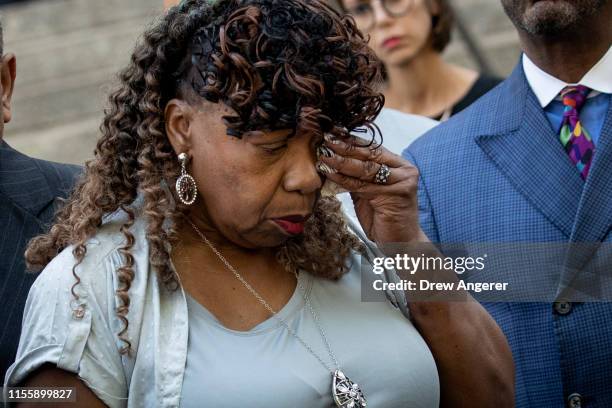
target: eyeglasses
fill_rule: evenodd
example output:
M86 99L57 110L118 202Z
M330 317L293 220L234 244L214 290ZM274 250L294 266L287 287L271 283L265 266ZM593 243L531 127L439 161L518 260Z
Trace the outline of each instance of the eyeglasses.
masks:
M367 31L373 28L375 24L375 14L372 3L375 1L379 1L384 11L391 17L400 17L409 13L414 6L415 0L375 0L369 1L359 0L357 4L346 8L347 12L352 15L356 23L362 30Z

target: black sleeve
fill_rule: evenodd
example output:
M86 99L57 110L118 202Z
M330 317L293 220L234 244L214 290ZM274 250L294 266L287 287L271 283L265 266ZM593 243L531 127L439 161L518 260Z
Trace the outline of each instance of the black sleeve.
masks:
M469 106L490 90L496 86L504 80L501 78L484 74L480 74L480 75L470 89L466 94L458 103L453 106L452 115L456 114Z

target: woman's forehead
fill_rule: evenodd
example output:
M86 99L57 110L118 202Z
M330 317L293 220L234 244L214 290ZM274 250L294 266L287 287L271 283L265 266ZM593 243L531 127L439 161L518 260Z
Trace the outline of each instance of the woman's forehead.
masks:
M259 139L287 139L298 135L302 137L309 137L318 142L323 141L323 136L322 132L313 131L308 126L297 126L293 128L288 127L281 124L270 124L265 126L246 131L242 133L242 137L247 137L252 140ZM237 114L233 109L222 102L211 102L203 99L200 108L200 114L205 115L210 115L216 119L227 128L224 121L224 117Z
M371 0L340 0L340 3L345 6L350 6L358 4L367 3L371 3Z
M283 128L279 129L265 129L249 131L244 133L242 137L246 137L252 140L284 140L296 137L305 138L309 138L316 142L321 142L324 138L322 132L315 132L305 129L300 129Z

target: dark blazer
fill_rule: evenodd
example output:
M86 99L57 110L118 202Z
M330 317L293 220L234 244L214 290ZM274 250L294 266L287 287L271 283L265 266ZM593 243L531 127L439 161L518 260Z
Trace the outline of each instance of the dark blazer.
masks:
M30 158L14 150L5 142L0 139L0 312L0 378L4 379L5 372L15 359L21 328L23 311L29 289L38 274L26 273L24 255L25 247L31 238L42 233L49 227L58 203L58 197L66 197L81 169L77 166L61 164Z
M465 110L414 142L402 155L418 167L420 172L419 207L422 228L433 241L445 243L593 243L580 251L570 250L566 257L556 259L558 288L564 290L567 282L575 280L588 262L612 246L612 103L607 113L588 179L584 183L567 155L528 83L520 63L509 78ZM516 406L539 408L575 406L578 397L584 407L612 408L612 302L542 302L491 303L484 305L505 333L513 351L516 369Z

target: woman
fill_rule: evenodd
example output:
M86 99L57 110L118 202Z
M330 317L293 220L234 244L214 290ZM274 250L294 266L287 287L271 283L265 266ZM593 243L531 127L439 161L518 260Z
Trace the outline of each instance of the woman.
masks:
M18 358L7 374L7 385L75 387L80 406L287 407L366 407L432 407L470 402L480 406L512 404L512 363L508 346L498 327L476 302L410 304L414 325L404 316L402 298L391 293L380 302L360 302L360 254L365 244L347 229L336 199L319 196L325 177L354 192L359 218L370 239L380 243L424 240L416 219L416 173L408 163L384 150L357 146L348 133L359 126L369 127L382 106L382 96L373 90L381 68L356 26L316 0L220 0L212 6L205 0L188 0L171 9L145 36L122 75L119 89L111 95L94 160L87 165L86 174L49 233L31 242L26 256L32 267L44 267L28 298Z
M343 10L353 16L359 28L370 36L370 45L386 67L387 82L384 91L386 99L385 107L442 121L463 110L482 95L499 83L500 79L483 74L445 62L441 54L450 41L452 25L452 11L447 0L338 0Z

